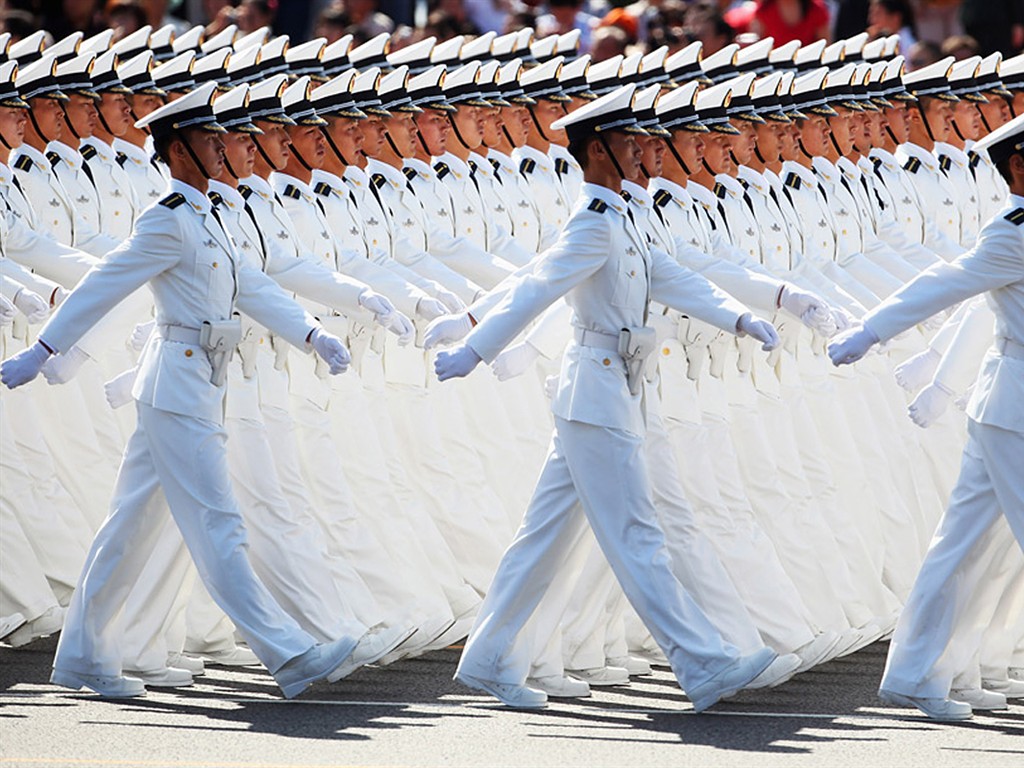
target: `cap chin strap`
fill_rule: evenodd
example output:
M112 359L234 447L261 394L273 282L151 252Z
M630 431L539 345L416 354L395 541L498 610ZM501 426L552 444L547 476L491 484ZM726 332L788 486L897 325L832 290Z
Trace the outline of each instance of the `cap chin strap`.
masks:
M533 109L528 108L528 111L535 126L538 132L542 139L550 144L551 142L545 133L536 117L535 113Z
M330 134L329 127L331 126L322 126L321 129L332 151L341 163L346 167L350 165L350 164L337 146ZM300 161L305 165L305 162L299 156ZM295 154L298 158L298 153Z
M81 137L74 127L68 113L66 102L60 102L65 118L65 124L67 128L75 138L81 141Z
M814 156L807 151L803 143L802 138L798 138L797 141L799 147L803 155L808 158L813 160Z
M312 167L307 163L302 155L296 148L293 143L291 151L296 158L305 169L311 173L312 173Z
M501 129L508 141L510 147L514 149L516 146L511 136L508 131L506 126L502 123Z
M187 139L183 131L175 131L186 149L193 162L204 177L208 180L213 178L204 165L200 160ZM226 155L224 158L226 164Z
M671 138L664 138L665 143L679 166L688 177L692 175L692 173L676 149Z
M385 138L390 146L395 155L400 159L404 159L403 156L399 150L391 137L389 132L385 132Z
M604 135L599 133L597 137L604 147L610 158L617 172L622 180L627 180L627 179L616 157L612 151Z
M924 104L920 101L919 101L916 106L920 114L922 122L923 123L930 140L934 143L935 139L926 116Z
M264 161L270 169L273 172L278 170L275 164L271 160L262 146L257 136L253 136L254 142L259 153Z
M45 144L49 144L51 140L42 130L38 123L33 110L28 110L29 117L35 131L43 140Z
M460 144L468 150L473 152L473 148L468 145L462 136L457 125L456 116L457 113L449 113L449 120L453 131Z
M236 181L240 179L239 175L235 172L225 152L223 158L224 167L228 174Z
M428 157L432 157L433 156L419 128L417 126L416 131L419 143Z
M979 106L978 110L980 118L985 128L987 133L991 133L992 129L989 124L986 118L983 110Z

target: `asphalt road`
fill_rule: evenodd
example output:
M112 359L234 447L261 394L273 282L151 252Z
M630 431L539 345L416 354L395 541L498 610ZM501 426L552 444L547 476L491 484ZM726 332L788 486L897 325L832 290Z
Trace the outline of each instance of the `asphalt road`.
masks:
M587 766L865 766L1011 766L1024 767L1024 699L1004 713L981 715L964 724L937 724L906 710L881 704L874 695L887 652L884 642L820 667L770 691L744 692L703 715L695 715L668 672L662 669L623 688L602 689L589 699L551 704L546 710L526 713L507 710L451 681L458 650L446 650L384 668L368 668L335 685L317 684L291 703L282 700L269 675L259 669L212 669L191 688L149 693L145 698L114 703L50 686L48 676L53 640L24 651L0 648L0 766L166 766L170 768L281 768L288 766Z

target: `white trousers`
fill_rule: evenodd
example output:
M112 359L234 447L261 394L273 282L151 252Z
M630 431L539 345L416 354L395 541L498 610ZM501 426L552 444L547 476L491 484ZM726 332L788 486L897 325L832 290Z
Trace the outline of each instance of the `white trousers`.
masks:
M465 648L458 670L467 675L505 683L522 684L528 675L534 650L521 632L544 597L566 554L574 549L588 522L626 595L668 658L683 690L701 684L735 660L739 652L723 638L675 578L651 496L643 438L621 430L556 419L552 445L522 525L502 559Z
M949 646L956 629L970 611L974 597L964 573L975 566L995 523L1004 516L1020 547L1024 545L1024 434L971 421L969 425L969 439L963 454L960 474L949 504L922 564L894 634L881 688L911 696L943 697L948 695L954 676L960 671L955 663L949 663Z
M122 660L119 639L119 618L128 593L152 552L169 510L212 597L232 620L259 659L272 672L313 646L315 640L282 610L253 571L248 557L245 527L231 488L226 455L226 434L222 426L205 420L167 412L137 403L138 426L125 451L109 515L93 541L61 635L53 666L85 674L115 675L121 672ZM152 477L156 477L166 497L166 504L153 492Z

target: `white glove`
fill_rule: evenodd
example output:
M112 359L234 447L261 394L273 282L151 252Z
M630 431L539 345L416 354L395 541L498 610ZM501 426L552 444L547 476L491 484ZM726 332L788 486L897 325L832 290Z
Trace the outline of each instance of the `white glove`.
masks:
M50 299L51 308L55 310L62 304L69 294L69 292L61 286L57 286L52 293Z
M841 308L835 307L831 307L833 321L838 332L843 332L856 325L856 319L848 312Z
M400 346L406 346L415 340L416 332L415 324L405 315L396 310L388 315L383 316L377 315L377 321L389 331L398 337L398 342Z
M117 409L133 401L132 392L133 386L137 376L138 368L131 368L109 381L105 383L104 388L106 399L112 409Z
M808 327L827 338L835 334L836 326L831 307L822 299L812 293L801 290L789 284L785 284L779 297L779 306L799 319Z
M862 325L852 328L838 335L833 343L828 346L828 353L830 358L835 366L854 363L862 358L875 344L879 343L879 337L866 325Z
M430 323L426 330L424 338L424 347L428 350L442 344L446 345L462 340L472 329L473 325L467 312L455 315L448 315L438 318Z
M52 385L64 384L73 379L83 364L91 358L77 346L73 346L68 352L50 357L42 367L41 371L48 383Z
M351 362L351 357L348 350L339 338L325 331L320 327L316 327L311 335L310 342L314 352L328 364L331 375L337 375L346 372Z
M434 291L435 296L447 309L451 313L457 313L463 311L466 307L466 305L459 296L438 284Z
M932 378L942 359L941 353L930 347L922 352L909 358L902 363L895 367L895 378L900 387L909 392L915 392L928 383Z
M444 381L452 378L468 376L482 360L479 356L470 346L464 344L451 351L443 351L437 354L434 367L439 381Z
M544 394L547 399L552 400L557 392L559 383L559 376L556 374L546 376L544 383Z
M366 288L360 295L358 300L360 305L372 313L379 316L386 315L396 311L392 303L384 296Z
M528 342L524 341L505 350L495 358L491 365L491 369L500 382L522 375L539 356L539 351Z
M24 314L29 324L33 325L43 322L49 316L50 308L46 300L34 292L25 288L21 288L16 294L13 301L18 310Z
M0 296L0 327L6 327L12 324L17 312L17 309L14 304L5 297Z
M138 352L142 351L150 337L155 326L155 320L137 324L128 340L128 344L131 349Z
M737 322L736 329L739 336L750 336L756 340L762 342L762 351L770 351L776 348L780 343L780 339L776 330L772 324L766 321L756 319L749 313L744 313Z
M31 346L0 364L0 381L9 388L12 389L30 382L38 376L42 367L51 354L38 340Z
M955 397L955 393L941 383L933 381L922 389L908 407L908 413L912 421L920 427L927 428L933 424L947 409Z
M416 312L417 316L429 322L450 313L444 304L438 299L430 297L424 297L419 300L416 307Z

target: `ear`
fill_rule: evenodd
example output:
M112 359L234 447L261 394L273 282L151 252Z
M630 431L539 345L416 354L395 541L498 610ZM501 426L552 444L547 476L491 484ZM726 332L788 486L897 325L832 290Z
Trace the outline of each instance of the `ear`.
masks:
M1009 164L1012 176L1015 178L1024 177L1024 155L1018 154L1012 155L1009 159Z

